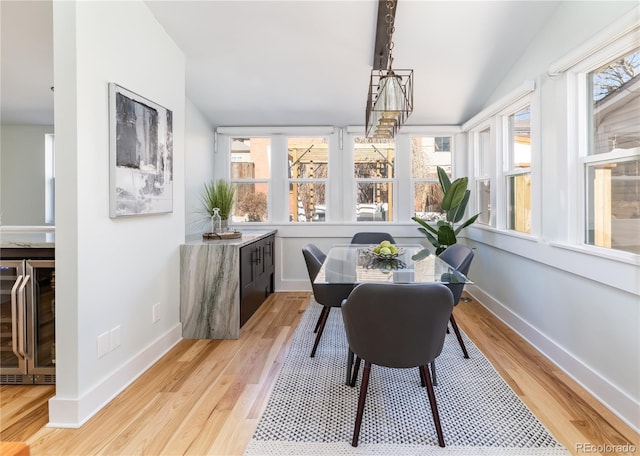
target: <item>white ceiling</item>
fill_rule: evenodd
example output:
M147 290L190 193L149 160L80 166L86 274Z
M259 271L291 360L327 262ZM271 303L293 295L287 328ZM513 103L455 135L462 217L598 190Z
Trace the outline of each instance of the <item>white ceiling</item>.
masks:
M364 110L372 61L378 2L373 0L224 1L220 0L180 1L147 0L146 4L187 57L186 94L212 125L259 126L280 125L360 125L364 123ZM460 1L398 0L393 48L394 68L414 68L414 112L406 123L417 125L454 125L463 123L478 111L557 7L559 1ZM53 123L53 97L49 87L53 85L51 3L46 1L1 1L2 66L1 81L2 123Z

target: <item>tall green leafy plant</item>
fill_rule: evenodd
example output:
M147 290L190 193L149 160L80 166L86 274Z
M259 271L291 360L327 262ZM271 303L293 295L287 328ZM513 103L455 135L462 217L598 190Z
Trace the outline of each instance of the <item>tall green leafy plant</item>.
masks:
M205 183L203 191L201 195L201 200L203 211L210 217L214 213L213 209L218 207L220 216L222 220L228 220L233 206L235 190L231 183L223 179L218 180Z
M469 200L470 194L467 177L458 178L451 182L444 169L438 166L437 171L440 185L443 192L443 197L441 205L441 209L445 216L445 220L437 221L435 227L427 221L418 217L412 217L412 219L422 226L417 229L424 234L436 249L437 256L449 246L457 243L457 235L465 228L475 222L477 218L480 214L478 213L456 227L456 224L460 223L464 215Z

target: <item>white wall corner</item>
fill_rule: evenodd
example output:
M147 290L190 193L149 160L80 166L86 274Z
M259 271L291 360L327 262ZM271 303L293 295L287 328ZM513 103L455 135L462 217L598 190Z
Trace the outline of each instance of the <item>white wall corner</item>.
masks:
M490 295L486 293L476 285L466 285L465 290L493 314L524 339L579 384L606 407L637 432L640 432L640 417L638 413L640 403L622 391L563 348L520 317Z
M49 400L49 422L46 427L61 428L79 428L161 358L182 339L182 324L178 323L155 341L131 359L120 366L110 375L79 398L63 398L55 396Z

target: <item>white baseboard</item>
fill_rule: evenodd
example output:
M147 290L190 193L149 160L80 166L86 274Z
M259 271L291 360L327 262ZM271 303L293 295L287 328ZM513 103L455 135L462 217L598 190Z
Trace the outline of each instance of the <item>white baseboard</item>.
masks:
M78 399L66 399L55 396L49 400L49 422L46 427L65 428L79 428L88 420L154 364L182 339L182 324L178 323L154 342L121 366L110 375Z
M636 401L564 349L528 323L501 303L475 285L467 284L465 290L487 309L523 338L590 393L594 397L637 432L640 432L640 417L638 413L640 403Z

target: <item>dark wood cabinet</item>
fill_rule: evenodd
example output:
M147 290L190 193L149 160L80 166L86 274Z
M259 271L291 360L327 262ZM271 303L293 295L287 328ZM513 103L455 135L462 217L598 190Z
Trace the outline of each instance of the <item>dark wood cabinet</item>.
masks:
M250 318L269 295L273 293L274 289L274 277L275 265L274 258L275 236L272 235L246 245L240 248L240 327Z

